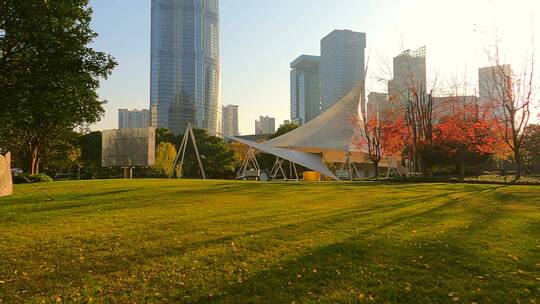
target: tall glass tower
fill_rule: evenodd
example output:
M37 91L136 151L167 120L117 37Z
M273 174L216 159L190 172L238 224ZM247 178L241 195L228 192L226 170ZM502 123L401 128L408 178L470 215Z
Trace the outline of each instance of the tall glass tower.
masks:
M150 108L157 112L157 127L167 128L176 133L184 132L189 122L197 128L207 129L211 134L219 133L221 129L221 116L220 83L221 71L219 39L219 5L218 0L152 0L151 7L151 77Z
M290 82L291 91L290 92L290 100L291 104L290 108L291 112L291 121L296 124L301 125L305 124L319 115L321 106L320 77L320 57L318 56L301 55L291 63Z
M356 86L364 79L366 38L366 34L349 30L335 30L321 40L321 63L320 67L321 81L322 111L325 111L344 97Z

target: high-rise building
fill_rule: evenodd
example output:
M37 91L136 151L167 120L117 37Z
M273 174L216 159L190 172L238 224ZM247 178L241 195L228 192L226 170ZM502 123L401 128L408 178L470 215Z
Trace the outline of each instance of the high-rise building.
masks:
M482 102L488 101L495 98L499 98L505 94L509 85L508 82L511 77L512 73L512 69L510 65L500 65L502 66L485 67L479 69L479 100Z
M190 122L195 127L205 129L211 133L219 133L221 128L220 75L221 65L220 61L219 14L219 0L151 0L151 81L150 106L157 103L157 127L169 129L176 133L182 133Z
M148 128L150 124L150 112L146 109L140 110L136 110L118 109L118 129L123 129L144 128Z
M371 92L368 96L368 101L366 109L362 109L363 118L367 120L372 118L374 114L376 118L384 117L386 113L385 112L390 109L388 101L388 94L384 93Z
M156 128L158 127L158 105L154 103L154 104L151 105L150 110L150 126Z
M292 122L299 125L303 125L319 115L321 106L320 77L320 56L301 55L290 64L291 69L290 76L290 112Z
M255 120L255 133L256 135L267 134L271 134L275 133L275 118L272 118L268 116L262 117L264 116L260 116L259 120Z
M225 136L239 136L238 117L238 105L227 105L222 107L222 134Z
M366 34L349 30L335 30L321 40L321 63L320 67L321 81L322 111L325 111L339 101L364 79L365 67Z
M414 91L418 92L422 92L422 94L427 94L426 59L426 48L423 47L413 52L410 50L405 51L393 59L393 79L389 81L388 86L389 98L394 99L394 101L401 101L403 102L412 97Z
M479 104L485 107L490 107L492 114L498 117L505 117L505 108L504 103L509 100L511 100L510 93L511 95L512 77L512 70L511 65L499 65L501 66L496 66L481 68L479 70Z
M433 97L433 107L432 112L433 117L437 122L446 117L452 116L459 113L462 109L466 109L468 108L472 111L474 107L478 105L478 97L474 96L448 96L444 97Z

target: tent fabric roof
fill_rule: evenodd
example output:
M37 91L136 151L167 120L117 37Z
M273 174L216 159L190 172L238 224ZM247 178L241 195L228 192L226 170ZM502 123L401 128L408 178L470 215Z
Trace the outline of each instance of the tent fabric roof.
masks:
M245 144L265 153L271 154L298 164L327 176L335 180L340 180L325 165L323 159L323 154L334 153L342 153L346 154L350 152L362 153L364 149L359 149L354 145L355 140L360 139L363 134L363 129L359 126L363 125L363 121L359 111L360 100L363 98L363 84L356 87L340 101L314 119L302 126L282 136L261 143L257 143L236 137L228 137L232 140Z
M362 119L359 113L359 106L363 91L363 85L358 85L347 95L343 99L311 121L300 127L282 136L269 140L263 143L271 146L278 147L287 149L308 151L314 153L321 153L327 150L341 151L348 152L352 150L357 150L352 145L355 139L360 138L362 129L357 126L362 125Z
M231 136L230 139L247 145L262 152L270 154L290 161L320 173L335 180L339 181L339 178L326 167L320 154L316 154L308 153L280 148L271 146L265 143L257 143L247 140L236 137Z

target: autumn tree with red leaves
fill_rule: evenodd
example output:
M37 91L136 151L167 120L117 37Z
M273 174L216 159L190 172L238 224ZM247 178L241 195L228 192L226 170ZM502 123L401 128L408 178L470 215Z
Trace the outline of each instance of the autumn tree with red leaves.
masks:
M395 156L399 155L403 147L402 135L400 131L404 129L404 123L403 119L389 120L380 119L380 116L376 115L371 115L373 116L363 123L364 136L355 142L357 146L366 148L368 152L368 156L373 165L375 178L379 178L379 164L384 157L391 156Z
M362 150L366 150L368 157L373 165L375 178L379 178L379 163L386 157L391 157L400 158L404 147L407 130L403 116L398 114L393 107L381 105L376 105L368 104L364 118L362 119L358 116L358 120L354 122L361 135L357 138L353 138L353 144L358 148Z
M482 156L489 156L493 154L497 146L498 137L495 132L494 121L479 114L479 110L477 105L467 105L461 104L452 114L443 118L435 127L435 146L440 149L454 161L459 169L460 177L463 180L465 176L465 166L467 157L473 158L475 163L478 164Z

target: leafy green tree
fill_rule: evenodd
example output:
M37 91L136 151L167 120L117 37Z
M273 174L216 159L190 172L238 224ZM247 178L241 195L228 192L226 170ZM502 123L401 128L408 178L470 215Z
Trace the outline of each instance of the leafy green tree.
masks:
M40 162L55 143L67 136L77 127L98 121L104 113L103 104L96 93L100 78L106 78L116 66L116 62L111 56L88 47L98 35L90 27L92 13L87 0L53 1L42 1L0 0L0 142L4 142L2 148L12 150L23 159L24 168L32 174L39 173Z
M173 163L177 154L177 151L173 143L161 142L157 148L156 153L155 167L158 171L164 175L169 176L173 173Z
M174 143L178 142L178 138L175 136L173 132L166 128L160 128L156 129L156 146L163 142ZM180 139L181 141L181 136Z
M78 145L81 150L81 157L82 163L85 168L91 169L99 171L101 169L102 153L102 132L97 131L86 134L79 137L78 141Z
M280 126L276 132L268 138L271 139L276 138L283 135L288 133L294 130L300 126L296 124L286 124L281 126Z
M536 124L528 125L525 132L523 141L524 159L526 165L531 171L535 164L540 164L540 125Z

